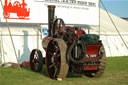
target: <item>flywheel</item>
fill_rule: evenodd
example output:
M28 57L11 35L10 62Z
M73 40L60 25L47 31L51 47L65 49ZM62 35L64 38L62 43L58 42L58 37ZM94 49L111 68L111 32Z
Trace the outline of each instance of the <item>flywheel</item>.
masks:
M65 42L63 41L65 40L59 39L54 39L50 41L47 48L46 57L46 61L45 59L47 71L50 78L53 79L61 80L66 77L66 74L67 76L69 66L68 65L66 62L66 54L67 46Z

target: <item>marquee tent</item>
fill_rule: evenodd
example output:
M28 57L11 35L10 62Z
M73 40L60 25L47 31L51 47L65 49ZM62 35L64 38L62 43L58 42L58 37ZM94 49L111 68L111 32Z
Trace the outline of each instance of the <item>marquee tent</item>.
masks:
M32 49L38 48L42 51L44 55L43 55L45 58L45 53L42 47L41 40L42 42L42 37L46 36L46 35L42 30L41 32L42 28L47 27L46 25L42 25L40 28L39 24L18 24L12 23L14 24L7 24L9 25L4 24L0 24L0 59L0 63L13 62L17 63L16 56L18 57L18 62L21 63L24 61L29 61L30 51L31 53ZM113 25L110 19L105 11L101 9L100 12L100 38L102 41L104 45L106 51L106 55L109 56L128 56L128 50L122 41L122 40L117 32L117 31ZM128 47L128 21L126 21L118 17L113 15L114 14L110 14L110 15L112 18L118 29L124 40ZM91 33L99 34L99 27L97 26L90 26L84 25L83 28L87 28L84 30L87 31L86 29L90 29L90 33ZM11 39L8 31L8 25L10 27L11 32L14 45L13 47ZM14 52L14 48L15 47L15 50ZM15 52L16 51L16 54Z
M128 45L128 21L121 19L121 18L114 15L110 13L109 14L111 17L119 32L120 32L121 36L119 35L119 34L113 24L111 20L110 19L110 18L106 12L107 11L105 11L101 9L100 12L100 32L101 40L102 40L105 47L107 57L108 56L128 56L128 47L127 49ZM91 33L97 33L97 34L99 33L99 29L98 29L99 27L92 26L89 28L92 28ZM121 37L122 36L122 39L123 37L124 43L121 38Z

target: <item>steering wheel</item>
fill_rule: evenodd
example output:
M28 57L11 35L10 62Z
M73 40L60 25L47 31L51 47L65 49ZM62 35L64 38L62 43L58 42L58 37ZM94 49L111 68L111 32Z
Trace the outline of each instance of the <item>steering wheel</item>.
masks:
M58 38L62 37L65 32L66 32L65 28L65 24L63 20L64 19L57 18L59 19L56 19L53 23L52 29L51 32L51 36L54 37L58 37Z

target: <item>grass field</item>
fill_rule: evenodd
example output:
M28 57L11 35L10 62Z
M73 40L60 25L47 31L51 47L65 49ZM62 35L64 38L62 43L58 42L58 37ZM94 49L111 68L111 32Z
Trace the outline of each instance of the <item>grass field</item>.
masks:
M75 75L70 73L71 74L68 74L67 78L66 78L62 81L60 81L52 80L48 77L46 72L45 69L41 72L43 73L36 73L32 72L29 68L20 68L22 69L12 68L0 67L0 85L128 85L128 56L126 57L108 57L107 60L107 66L105 72L103 76L99 78L89 78L85 76L84 75L80 77L79 75Z

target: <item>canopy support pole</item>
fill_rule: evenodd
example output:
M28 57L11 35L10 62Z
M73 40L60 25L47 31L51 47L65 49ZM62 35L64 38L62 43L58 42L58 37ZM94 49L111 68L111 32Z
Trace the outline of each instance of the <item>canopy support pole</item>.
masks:
M99 37L101 35L101 31L100 24L100 1L102 0L99 0Z

